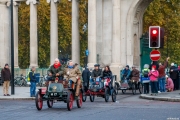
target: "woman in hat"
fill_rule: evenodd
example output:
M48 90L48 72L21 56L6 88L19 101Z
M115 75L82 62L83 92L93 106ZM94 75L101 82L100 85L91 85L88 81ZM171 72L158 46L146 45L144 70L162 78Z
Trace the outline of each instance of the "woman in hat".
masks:
M157 95L158 91L158 81L159 73L156 69L156 65L154 65L153 64L152 69L149 73L148 75L150 79L151 85L151 92L152 94L150 95Z
M172 92L174 88L174 85L172 79L167 76L169 75L166 75L166 84L167 82L166 86L167 92Z

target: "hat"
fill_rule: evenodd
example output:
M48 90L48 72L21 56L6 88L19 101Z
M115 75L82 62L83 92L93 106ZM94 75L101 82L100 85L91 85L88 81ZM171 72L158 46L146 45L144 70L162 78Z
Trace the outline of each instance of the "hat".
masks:
M135 65L133 65L132 68L135 68Z
M171 63L171 66L174 66L174 63Z
M156 65L153 65L152 68L156 69Z
M9 66L6 62L5 66Z
M129 68L129 65L127 65L125 66Z
M99 64L95 64L94 67L99 67L100 65Z
M167 78L168 78L168 75L164 76Z

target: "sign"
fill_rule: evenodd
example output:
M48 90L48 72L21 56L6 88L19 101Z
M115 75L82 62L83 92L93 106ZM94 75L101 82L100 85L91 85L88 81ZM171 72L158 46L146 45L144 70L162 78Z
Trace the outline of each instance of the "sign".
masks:
M89 51L87 49L85 52L86 57L87 56L89 55Z
M155 50L151 51L150 55L150 59L153 61L158 61L160 59L161 55L159 51L158 50Z

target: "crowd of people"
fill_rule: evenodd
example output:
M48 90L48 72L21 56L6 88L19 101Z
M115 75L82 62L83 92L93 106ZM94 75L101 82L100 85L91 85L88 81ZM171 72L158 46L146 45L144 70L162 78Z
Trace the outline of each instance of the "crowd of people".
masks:
M176 68L174 63L171 63L171 66L169 72L169 77L165 72L165 70L167 67L169 59L169 56L164 63L159 63L155 61L153 61L150 65L146 64L145 63L144 68L141 72L142 74L140 75L140 71L135 68L135 66L132 67L132 72L127 64L123 70L122 70L121 74L121 78L122 82L125 80L133 80L137 81L140 80L140 77L149 79L150 80L143 81L144 90L144 94L149 94L149 86L151 86L151 95L157 95L158 93L165 92L171 92L175 90L178 90L179 88L178 72L180 69L180 67Z

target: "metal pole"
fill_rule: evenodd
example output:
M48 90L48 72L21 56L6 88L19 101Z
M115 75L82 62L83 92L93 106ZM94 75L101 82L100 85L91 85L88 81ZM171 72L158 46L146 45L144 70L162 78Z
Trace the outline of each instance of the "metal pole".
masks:
M11 0L11 94L14 95L15 94L14 85L14 31L13 16L13 0Z

